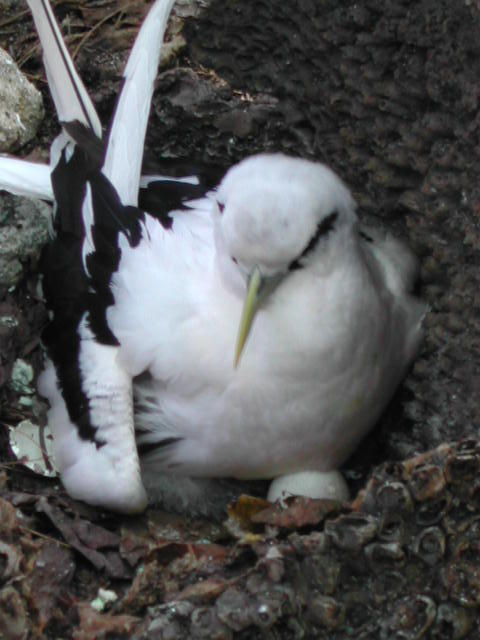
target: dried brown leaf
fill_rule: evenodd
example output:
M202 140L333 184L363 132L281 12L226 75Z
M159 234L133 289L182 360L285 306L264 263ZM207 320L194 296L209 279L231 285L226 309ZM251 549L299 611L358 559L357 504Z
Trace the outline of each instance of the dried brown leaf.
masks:
M24 585L24 590L28 591L30 604L38 613L38 619L37 632L39 637L43 637L43 632L54 614L54 609L60 601L66 597L67 590L73 578L75 570L75 565L72 552L64 547L53 543L48 543L43 545L35 559L33 568Z
M334 512L339 512L342 508L342 503L334 500L322 499L311 499L299 496L287 499L283 504L277 503L262 511L252 515L252 522L262 524L291 529L309 526L315 526L319 524L324 520L326 516Z
M83 523L80 518L71 519L64 511L48 502L46 498L42 497L38 500L36 507L38 512L44 513L70 546L76 550L92 564L98 570L104 569L109 576L117 578L126 578L130 576L131 572L129 568L123 561L118 551L100 552L96 549L108 546L119 546L120 537L92 523ZM80 535L85 535L87 545Z
M130 638L141 619L128 615L119 615L101 614L94 610L88 602L81 602L77 604L77 608L80 620L78 627L73 633L72 640L97 640L100 638L112 637L119 640L122 638Z
M21 560L21 555L15 547L0 540L0 577L2 581L6 581L15 576L19 573L20 562Z
M76 517L73 521L72 528L80 540L87 546L92 549L97 549L109 547L118 547L120 543L120 536L117 534L83 519Z
M7 586L0 591L0 637L10 640L25 640L29 636L30 628L30 623L24 602L19 593L11 586Z
M258 523L255 523L253 519L255 515L269 507L271 503L263 499L245 495L241 495L237 500L229 505L228 510L228 519L225 524L226 527L232 536L246 542L255 543L262 539L262 535L258 535L259 528Z
M11 533L17 533L19 529L15 509L12 504L5 500L0 498L0 535L3 540L10 539Z
M197 604L206 604L215 601L225 590L229 585L229 581L216 577L196 582L188 586L178 593L172 594L167 594L165 598L166 601L173 600L177 601L184 600L188 600Z

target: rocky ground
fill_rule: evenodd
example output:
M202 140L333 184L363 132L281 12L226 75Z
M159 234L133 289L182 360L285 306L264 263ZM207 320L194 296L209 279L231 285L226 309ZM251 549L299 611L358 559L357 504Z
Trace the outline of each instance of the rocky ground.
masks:
M480 5L458 0L334 2L330 0L184 1L177 4L177 17L170 31L168 55L160 72L148 137L147 155L153 160L226 166L252 152L275 149L328 162L353 189L363 220L385 226L409 240L422 262L419 292L430 304L423 351L380 423L345 468L354 495L362 490L350 506L296 500L284 511L265 511L262 501L244 500L232 507L226 525L206 523L153 510L137 520L120 518L79 505L65 496L55 481L39 478L12 461L7 443L8 429L26 419L41 423L45 408L34 392L34 378L41 368L40 333L48 318L37 290L37 259L48 232L48 210L5 195L0 204L0 391L1 397L0 636L7 638L348 638L476 638L479 632L478 607L480 603L478 467L480 355L480 226L479 151ZM105 123L111 112L123 63L147 3L133 2L123 12L114 1L54 2L76 62ZM44 160L56 129L32 26L22 4L12 0L0 1L0 43L43 94L47 114L31 142L10 141L16 154ZM89 605L96 598L100 614Z

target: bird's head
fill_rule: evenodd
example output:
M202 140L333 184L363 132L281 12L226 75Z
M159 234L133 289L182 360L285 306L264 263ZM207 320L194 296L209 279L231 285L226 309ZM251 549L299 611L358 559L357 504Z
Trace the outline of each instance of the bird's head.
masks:
M221 244L221 251L248 283L248 290L239 331L235 359L237 365L263 292L275 286L292 272L306 268L320 258L327 244L340 229L350 228L356 221L355 204L348 190L336 174L322 164L278 154L270 155L251 156L230 169L219 186L217 194L218 213L217 224L217 246Z

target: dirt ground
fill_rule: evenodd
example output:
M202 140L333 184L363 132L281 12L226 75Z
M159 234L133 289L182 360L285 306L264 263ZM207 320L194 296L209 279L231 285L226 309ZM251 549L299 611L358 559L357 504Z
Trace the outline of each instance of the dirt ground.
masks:
M267 508L261 499L241 498L218 523L151 509L139 518L123 518L77 503L66 496L58 482L34 475L12 459L8 444L8 428L28 419L40 423L46 407L35 395L28 407L10 381L13 363L20 357L39 373L43 356L39 337L48 317L37 291L37 255L25 261L23 281L12 291L1 292L0 316L16 319L0 328L0 636L8 640L39 638L90 640L97 638L175 639L188 638L421 638L478 638L480 593L479 481L480 285L479 93L480 63L480 9L478 3L446 0L337 2L332 0L182 1L169 32L170 54L160 71L147 141L147 162L226 166L254 152L275 150L325 161L352 187L362 220L389 228L409 241L422 261L419 291L432 308L425 321L426 341L421 354L377 427L344 469L355 501L350 505L295 499L284 509ZM105 124L112 110L123 64L148 2L60 1L53 3L75 61ZM47 90L33 28L24 5L14 2L0 13L0 43L43 92L47 115L35 140L17 154L45 160L57 126ZM0 205L7 212L15 205L4 195Z

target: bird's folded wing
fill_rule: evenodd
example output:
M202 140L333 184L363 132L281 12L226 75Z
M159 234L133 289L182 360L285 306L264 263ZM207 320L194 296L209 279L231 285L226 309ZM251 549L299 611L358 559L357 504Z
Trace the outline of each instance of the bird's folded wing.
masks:
M129 222L138 230L137 212L123 205L137 201L145 133L151 98L165 26L173 0L157 0L152 7L139 34L128 63L120 96L110 129L103 168L95 147L102 133L99 120L69 56L46 0L29 0L43 47L50 89L66 133L54 143L53 188L57 205L56 223L57 237L47 253L45 282L47 294L55 313L55 320L45 336L56 370L45 374L42 386L52 406L49 416L63 480L72 495L92 503L124 511L136 511L145 507L145 492L141 481L134 434L131 378L117 361L118 342L108 327L105 309L114 302L110 289L110 278L119 258L121 234L127 242L134 242Z
M140 186L138 194L139 205L142 210L155 216L164 215L173 210L180 208L182 203L195 201L195 199L201 198L211 190L211 181L203 181L196 175L173 177L168 174L143 174L140 179ZM54 195L51 180L51 169L48 164L30 161L0 154L0 190L4 190L15 195L44 200L50 202L54 201Z
M55 438L53 445L57 466L60 470L63 483L71 496L89 503L128 513L140 512L146 506L146 497L139 473L139 464L133 436L132 394L130 376L117 364L115 348L97 343L84 320L79 329L77 362L62 362L60 368L49 362L39 379L39 392L50 400L51 407L48 413L48 421ZM81 372L82 384L72 388L64 385L63 394L59 394L60 373L64 381L69 373L74 375ZM88 415L83 420L69 411L66 404L72 400L76 402L77 414L81 414L86 405Z

